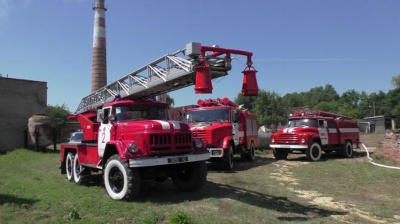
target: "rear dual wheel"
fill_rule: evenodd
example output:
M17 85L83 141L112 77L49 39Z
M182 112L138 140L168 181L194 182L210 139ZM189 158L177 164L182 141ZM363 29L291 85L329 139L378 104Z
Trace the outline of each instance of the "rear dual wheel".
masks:
M85 179L83 175L84 173L89 174L88 172L84 172L84 167L80 165L79 161L78 154L73 152L69 152L67 155L66 160L65 167L66 165L66 175L68 180L72 182L73 181L77 184L84 184L84 181Z
M67 179L70 181L73 181L73 172L74 154L71 152L70 151L67 155L65 164L66 172Z
M253 142L252 142L249 149L245 150L246 149L240 150L242 151L241 156L241 160L244 161L254 161L255 159L255 147ZM242 146L243 148L245 147L243 146Z
M350 141L346 141L342 149L338 152L341 157L345 158L349 158L353 157L353 146L351 142Z

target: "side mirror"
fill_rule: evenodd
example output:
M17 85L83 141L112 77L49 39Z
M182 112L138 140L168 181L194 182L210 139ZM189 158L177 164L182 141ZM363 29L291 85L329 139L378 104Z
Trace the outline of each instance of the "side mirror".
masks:
M114 114L111 114L108 116L108 120L113 121L115 121L115 115Z

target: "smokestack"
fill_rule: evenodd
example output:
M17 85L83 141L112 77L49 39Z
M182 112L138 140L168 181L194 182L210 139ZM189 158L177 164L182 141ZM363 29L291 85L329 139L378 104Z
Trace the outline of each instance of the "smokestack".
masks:
M103 87L107 85L107 75L106 52L106 41L105 18L105 11L107 10L105 7L105 0L95 0L95 3L93 7L94 13L94 28L93 37L92 60L92 80L91 91L92 93Z

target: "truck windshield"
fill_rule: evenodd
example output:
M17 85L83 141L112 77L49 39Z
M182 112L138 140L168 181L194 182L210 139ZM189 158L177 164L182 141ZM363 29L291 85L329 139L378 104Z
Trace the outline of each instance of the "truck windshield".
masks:
M230 116L229 109L203 109L199 110L189 111L187 112L187 116L186 118L188 123L207 122L230 122Z
M289 120L288 125L287 123L287 128L298 127L305 126L318 127L318 122L317 120L309 119L300 119L298 120Z
M115 109L116 121L131 120L145 119L148 120L168 120L168 116L167 109L163 107L154 106L150 105L127 105L125 106L116 106Z

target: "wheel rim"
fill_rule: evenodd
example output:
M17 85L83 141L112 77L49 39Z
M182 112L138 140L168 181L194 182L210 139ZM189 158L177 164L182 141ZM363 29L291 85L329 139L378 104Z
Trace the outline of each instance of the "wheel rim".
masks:
M67 176L68 180L72 180L73 172L72 174L73 170L73 163L72 156L69 154L68 153L66 160L66 168Z
M118 193L122 191L124 186L124 177L122 172L116 167L115 167L110 170L110 174L108 180L109 178L109 183L110 187L113 192Z
M349 158L352 154L352 148L350 144L347 144L346 150L346 154Z
M71 163L73 162L69 159L67 161L67 174L70 176L72 173L72 167L73 167Z
M319 147L317 146L319 145L313 145L311 149L310 155L312 159L312 160L316 161L319 160L321 153L321 151Z
M73 164L75 165L73 165L74 171L73 173L75 181L77 184L80 180L81 166L79 164L79 159L77 153L74 158Z

